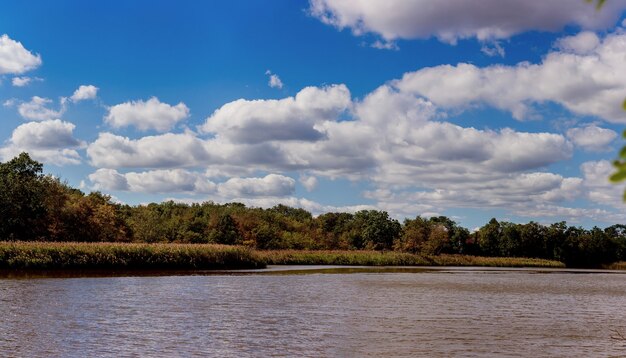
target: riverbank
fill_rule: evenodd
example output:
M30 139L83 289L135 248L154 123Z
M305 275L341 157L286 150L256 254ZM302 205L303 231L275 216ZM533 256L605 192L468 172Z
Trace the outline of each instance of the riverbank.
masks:
M312 251L290 250L271 250L269 251L258 251L259 255L267 265L340 265L363 266L470 266L493 267L544 267L561 268L566 266L561 262L552 260L525 258L501 257L485 257L465 255L448 255L430 256L396 252L363 251Z
M207 244L148 244L118 243L44 243L22 242L0 242L0 269L35 270L46 270L57 269L70 270L74 269L83 270L197 270L224 269L245 269L264 268L265 264L258 257L252 249L240 246L217 245Z
M564 267L563 263L550 260L522 258L484 257L461 255L424 256L397 252L353 251L257 250L241 246L202 244L163 244L95 243L66 243L0 242L0 269L29 270L208 270L264 268L268 265L331 265L354 266L470 266L493 267Z

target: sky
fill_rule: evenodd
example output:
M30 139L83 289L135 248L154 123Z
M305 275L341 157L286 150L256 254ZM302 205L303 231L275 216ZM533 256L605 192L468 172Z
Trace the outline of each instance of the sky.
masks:
M5 1L0 16L0 161L7 161L24 151L44 164L44 171L86 192L101 190L116 201L133 205L170 200L185 202L242 202L249 206L270 207L280 203L320 214L331 211L385 210L398 219L444 215L471 229L482 225L493 217L506 221L550 223L562 221L587 227L626 223L626 205L621 201L624 186L610 184L611 162L625 143L621 136L626 123L626 113L620 108L626 95L626 0L609 0L600 11L583 0L522 1L512 0L389 0L157 1L34 1Z

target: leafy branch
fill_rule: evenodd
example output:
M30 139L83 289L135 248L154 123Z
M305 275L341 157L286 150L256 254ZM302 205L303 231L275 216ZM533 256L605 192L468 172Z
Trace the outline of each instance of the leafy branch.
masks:
M618 183L626 180L626 145L621 150L619 154L619 159L613 161L613 165L616 170L609 178L610 181L614 183ZM626 111L626 101L625 99L622 105L624 110ZM623 198L626 202L626 190L625 190ZM626 129L623 133L623 136L626 140Z

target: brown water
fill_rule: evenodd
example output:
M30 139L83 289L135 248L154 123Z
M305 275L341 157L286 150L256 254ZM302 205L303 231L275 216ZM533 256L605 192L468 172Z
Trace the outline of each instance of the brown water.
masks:
M481 270L483 269L404 272L368 271L297 274L287 271L269 274L173 276L0 279L0 356L37 357L130 356L153 357L176 356L255 357L285 356L338 357L346 356L407 357L467 356L586 357L626 356L626 341L611 339L615 329L626 336L626 275L617 273L587 273Z

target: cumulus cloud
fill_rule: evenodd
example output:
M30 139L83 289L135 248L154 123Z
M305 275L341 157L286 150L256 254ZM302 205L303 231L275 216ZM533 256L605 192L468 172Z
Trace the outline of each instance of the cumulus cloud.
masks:
M133 126L142 131L152 130L151 129L161 132L167 131L174 127L177 123L189 116L189 109L185 104L181 102L174 106L160 102L157 97L152 97L147 101L140 100L122 103L109 108L108 113L104 118L105 122L115 128Z
M79 141L73 137L74 124L57 119L38 122L31 122L20 125L14 130L11 139L12 143L22 148L37 149L47 149L69 147L74 147L80 145Z
M572 128L567 131L567 137L577 146L590 151L603 151L607 150L609 145L617 138L618 134L614 130L599 127L594 125L588 125L590 126L576 128Z
M87 147L87 153L93 165L99 167L111 168L130 167L160 168L185 167L207 163L211 157L203 141L189 133L177 134L169 133L157 136L148 136L136 139L120 136L105 132L100 134L98 138Z
M306 190L310 192L314 190L317 187L318 183L318 179L314 176L301 175L299 179L300 183L304 186Z
M286 176L275 174L270 174L262 178L232 178L223 183L218 186L218 190L219 194L225 197L257 197L261 196L278 197L287 196L293 194L295 190L295 180Z
M20 125L13 132L5 147L0 148L0 156L5 160L13 157L21 152L29 152L36 160L59 165L72 164L76 164L80 163L80 156L74 148L81 147L85 144L73 137L74 124L62 121L58 120L48 120L40 122L31 122Z
M24 76L22 77L16 77L12 78L12 85L15 87L24 87L28 85L32 80L30 77Z
M233 142L246 143L258 143L275 140L292 140L315 141L322 139L324 135L315 125L328 120L335 120L339 114L346 110L351 104L350 92L345 85L335 85L321 88L313 87L307 87L298 92L295 97L290 97L278 100L246 100L242 99L228 103L215 111L200 128L204 133L214 133Z
M264 73L269 76L268 85L268 87L281 89L283 87L283 83L279 76L277 74L273 74L270 70L268 70Z
M535 221L538 218L566 218L568 222L576 223L581 221L590 219L611 224L618 222L624 222L626 219L626 215L623 213L597 208L568 207L550 204L539 204L535 206L521 209L515 212L518 215L533 218Z
M414 204L419 202L422 211L435 208L459 207L476 208L504 208L511 209L532 207L541 203L556 203L571 200L579 196L582 189L582 180L578 178L565 178L557 174L542 172L522 173L515 175L508 174L499 176L498 180L479 181L471 180L466 183L459 182L453 183L449 182L442 185L430 185L434 189L413 190L415 189L398 190L381 189L364 193L366 197L375 200L381 205L388 207L395 205L399 207L405 206L411 210L415 210ZM404 214L410 215L410 211L405 211Z
M211 194L222 199L261 197L284 197L293 194L295 190L295 180L286 176L275 174L269 174L264 177L231 178L224 182L216 184L201 173L182 169L161 170L121 173L114 169L101 168L89 175L89 179L93 184L93 188L99 190L112 190L151 193L191 193L196 195L203 194Z
M36 68L40 66L42 62L41 58L38 54L34 54L28 50L19 42L11 39L8 35L5 34L0 37L0 75L5 74L20 74Z
M424 96L438 105L446 108L470 106L474 104L485 104L511 112L516 119L527 119L532 112L532 106L548 101L558 103L574 113L582 115L593 115L608 121L618 123L626 123L626 115L621 106L626 90L626 62L623 55L626 51L626 34L618 32L607 36L593 49L569 40L569 49L576 47L576 51L565 51L561 50L549 53L540 64L520 63L514 66L494 65L481 68L470 64L462 63L455 66L443 65L423 69L405 74L401 80L394 81L393 85L403 92ZM582 50L588 51L581 55Z
M94 185L94 189L101 190L111 190L154 193L189 192L197 194L210 193L215 191L216 185L201 174L180 169L164 170L157 170L142 172L130 172L122 174L113 169L102 168L89 175L89 179Z
M73 94L70 98L73 102L78 102L84 100L92 99L96 98L99 88L92 85L81 85Z
M589 161L582 164L580 168L584 178L584 184L587 189L587 195L590 200L599 204L612 206L623 210L625 205L622 200L624 188L623 185L615 184L611 183L608 178L615 170L609 161L605 160L599 161Z
M93 183L93 190L106 190L123 191L127 191L131 189L125 176L121 174L115 169L100 168L93 173L88 176L89 180Z
M33 96L29 102L23 102L18 105L18 112L24 119L42 121L60 118L65 111L65 106L62 100L61 106L57 111L47 107L54 102L48 98L44 98L37 96Z
M548 133L527 133L504 129L499 131L481 130L461 127L447 122L429 122L420 127L408 128L403 132L393 132L393 138L399 143L387 143L385 150L380 152L380 165L385 176L381 176L380 180L401 181L411 181L410 177L420 176L424 181L433 174L445 172L445 176L437 181L454 180L458 177L472 173L508 173L535 169L572 157L572 146L562 135ZM396 171L403 166L406 174ZM464 170L455 170L455 166L462 166ZM392 169L393 175L387 169Z
M368 199L377 201L372 205L400 216L440 212L449 207L513 207L521 202L528 203L520 211L543 200L555 203L571 200L581 193L581 178L566 178L545 171L549 165L572 157L573 144L560 134L519 132L511 129L487 130L461 126L440 120L446 117L436 105L413 92L404 90L392 82L380 87L360 100L353 101L345 85L304 89L295 96L277 100L238 100L224 105L209 117L201 129L212 136L203 138L194 133L168 134L131 139L104 132L86 151L94 165L107 168L206 168L203 178L213 177L220 178L249 173L250 167L275 174L262 178L233 178L217 184L210 197L260 204L275 203L274 199L260 198L268 193L291 201L295 180L277 174L296 170L305 173L300 179L306 190L314 188L318 177L343 178L368 181L377 190ZM189 194L197 189L188 186Z
M593 32L588 31L584 31L575 35L566 37L559 39L556 43L556 47L564 51L582 55L591 53L595 49L600 45L600 38Z
M589 5L582 1L558 0L542 1L492 0L469 2L453 0L410 0L363 1L359 0L310 0L309 12L324 23L340 29L348 28L356 35L367 33L376 33L385 40L426 38L435 37L444 42L454 44L460 39L473 38L483 41L508 38L516 34L532 30L543 31L557 31L569 25L573 25L586 29L605 29L615 25L626 6L626 0L607 1L603 11L597 12Z
M281 204L296 208L301 208L311 212L314 216L329 212L343 212L354 213L361 210L378 210L379 208L373 205L361 204L363 205L352 205L340 206L326 205L304 198L290 196L288 197L269 197L237 198L232 198L228 199L219 197L211 197L212 201L219 203L237 202L242 203L249 207L253 207L270 208L275 206ZM166 199L178 202L190 204L206 201L206 199L190 198L171 197Z

